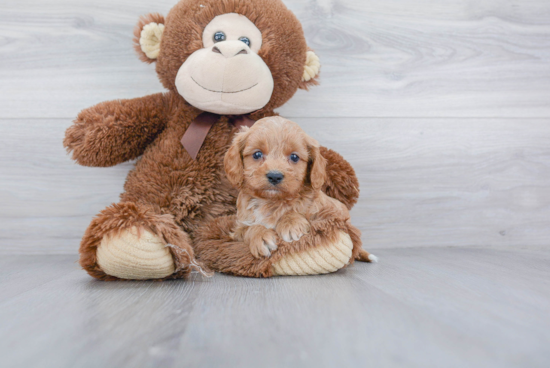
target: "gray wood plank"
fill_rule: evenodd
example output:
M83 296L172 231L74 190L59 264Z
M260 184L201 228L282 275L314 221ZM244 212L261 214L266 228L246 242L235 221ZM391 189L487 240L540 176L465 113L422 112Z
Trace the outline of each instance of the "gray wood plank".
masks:
M191 280L168 282L99 282L90 278L82 271L74 271L0 302L0 366L5 367L93 367L100 366L133 367L226 366L298 367L370 366L399 367L547 367L550 362L550 316L550 252L544 251L461 248L411 248L378 250L382 261L377 264L358 264L332 275L305 277L285 277L266 280L241 278L217 275L207 280L195 274ZM37 256L5 258L38 279L44 270L28 266L36 263ZM50 256L64 269L71 261L63 256ZM0 294L6 289L6 283L1 283Z
M35 288L40 287L49 282L66 276L67 274L80 268L77 255L44 255L28 257L27 255L15 255L0 258L0 267L2 271L0 274L0 283L1 287L0 296L0 302L10 299L17 295L22 294Z
M367 249L424 246L452 246L547 247L550 235L550 133L548 120L514 119L339 119L296 118L297 122L321 143L342 153L356 169L361 185L361 199L352 212L353 221L363 232L363 241ZM130 163L111 168L87 168L76 165L67 156L61 144L65 128L71 124L70 120L21 120L0 120L0 161L0 253L76 253L82 235L92 217L106 206L118 200Z
M281 111L284 115L304 117L362 117L550 117L550 2L543 0L488 0L481 2L453 0L437 4L430 0L410 2L399 0L370 1L356 0L286 0L287 4L301 20L309 43L320 56L323 64L322 85L307 92L300 91ZM153 68L138 61L131 46L132 31L139 15L151 12L167 13L176 0L147 1L99 0L92 2L77 2L70 0L3 0L0 15L0 81L0 118L35 117L72 118L83 108L105 100L136 97L163 90Z

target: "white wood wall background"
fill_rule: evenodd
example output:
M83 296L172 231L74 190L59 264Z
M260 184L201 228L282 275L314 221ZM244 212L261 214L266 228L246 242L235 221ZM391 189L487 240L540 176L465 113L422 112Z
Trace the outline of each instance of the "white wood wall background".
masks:
M321 85L308 92L299 92L279 113L296 121L323 144L341 152L355 167L361 180L362 199L353 212L355 224L364 232L363 240L368 249L429 246L550 247L550 2L546 0L417 0L285 0L301 20L310 46L319 54L323 63ZM80 238L93 215L118 198L130 163L111 168L83 168L70 161L62 147L63 134L79 110L105 100L136 97L162 91L153 67L139 62L131 46L132 30L139 16L151 12L167 13L177 0L143 1L131 0L1 0L0 17L0 253L76 253Z

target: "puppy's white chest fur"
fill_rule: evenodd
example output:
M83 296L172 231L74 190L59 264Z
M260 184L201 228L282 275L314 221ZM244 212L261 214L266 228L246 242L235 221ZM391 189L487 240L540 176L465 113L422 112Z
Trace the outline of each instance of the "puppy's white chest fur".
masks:
M239 219L241 223L246 226L261 225L269 229L275 229L276 223L272 212L267 210L266 201L258 198L254 198L249 201L247 208L247 215L243 219Z

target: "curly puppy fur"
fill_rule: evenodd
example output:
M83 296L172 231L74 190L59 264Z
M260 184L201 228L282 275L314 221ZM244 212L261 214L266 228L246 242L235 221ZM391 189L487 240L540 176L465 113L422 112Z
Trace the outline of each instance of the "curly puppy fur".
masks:
M78 163L87 166L111 166L140 157L127 179L120 203L109 207L98 215L87 230L80 247L80 265L94 277L106 280L116 279L105 274L96 263L96 248L105 234L132 226L143 227L187 250L191 259L194 254L190 248L196 230L206 222L218 217L235 213L237 192L228 181L223 170L223 159L236 130L229 122L229 116L222 116L210 131L196 159L192 159L180 144L180 140L192 121L202 112L189 104L178 94L175 84L176 73L190 54L202 47L201 35L204 28L215 16L231 12L246 15L262 31L263 43L259 54L271 71L275 84L271 99L266 106L250 115L253 120L276 115L273 110L288 101L298 89L315 83L314 79L307 83L301 81L306 56L307 46L300 23L280 0L181 0L170 12L165 20L158 14L149 15L139 21L136 33L149 21L164 22L165 28L156 67L158 77L168 92L133 99L104 102L81 112L66 133L64 145ZM321 154L328 160L325 192L340 201L350 208L356 201L359 193L357 179L351 166L337 153L321 148ZM142 60L152 61L143 57L141 50L136 48ZM185 276L184 271L172 277ZM185 261L176 259L176 263Z
M369 253L361 249L360 231L351 224L348 210L341 202L329 197L321 190L326 179L326 161L320 153L318 143L304 132L298 125L280 117L261 119L251 128L237 134L225 158L225 168L228 178L240 191L237 203L237 215L216 220L200 229L197 236L196 249L199 259L216 271L251 277L269 277L273 276L272 265L281 260L285 255L332 243L336 240L340 229L350 234L353 245L351 263L356 259L369 262ZM275 183L269 180L268 175L275 172L282 174L283 179Z
M237 201L237 225L233 236L233 240L242 241L249 246L252 254L257 258L261 256L270 256L271 251L276 249L280 239L291 244L309 232L311 222L328 219L346 222L351 228L349 211L342 203L326 195L321 190L326 179L326 160L320 153L318 142L309 136L295 123L281 117L270 117L259 120L252 128L245 129L236 135L225 157L224 164L227 176L231 183L240 189Z

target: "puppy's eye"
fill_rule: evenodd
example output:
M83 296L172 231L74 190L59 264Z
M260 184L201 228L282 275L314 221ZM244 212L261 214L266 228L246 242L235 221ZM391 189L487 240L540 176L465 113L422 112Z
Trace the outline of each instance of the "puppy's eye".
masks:
M291 154L290 156L290 160L295 163L297 163L300 159L298 155L296 154Z
M263 157L263 153L260 151L256 151L252 156L255 160L259 160L260 159Z
M215 33L213 37L213 41L216 43L219 42L224 41L226 40L226 36L224 32L219 31Z
M239 40L246 44L246 45L250 47L251 43L250 39L247 37L240 37Z

